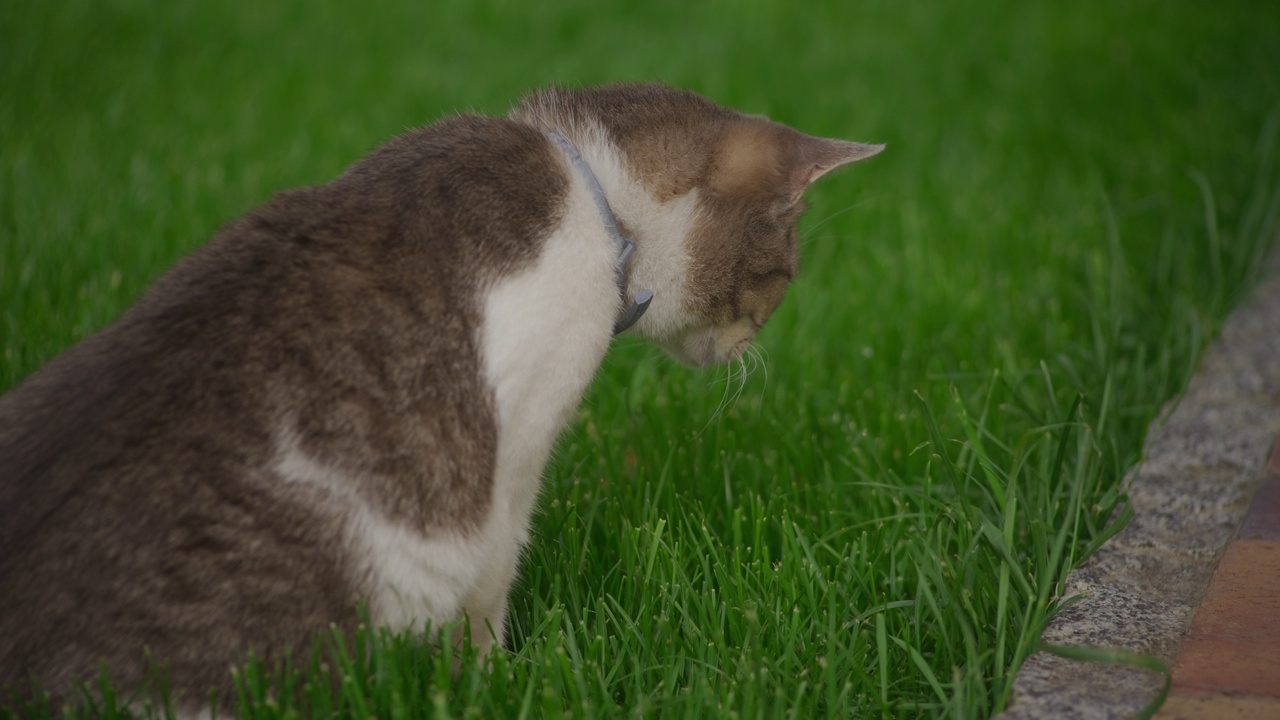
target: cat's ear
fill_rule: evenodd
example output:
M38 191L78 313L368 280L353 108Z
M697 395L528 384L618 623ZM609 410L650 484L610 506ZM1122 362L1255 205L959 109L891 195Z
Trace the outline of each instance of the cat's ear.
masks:
M712 188L723 193L757 192L761 191L783 195L794 203L811 183L839 167L875 155L884 149L884 145L871 145L810 136L758 116L743 116L728 129L718 150L711 180Z
M791 141L787 160L789 167L787 173L790 195L793 200L798 200L808 186L831 171L848 164L874 156L886 147L882 144L866 144L811 136L796 132Z

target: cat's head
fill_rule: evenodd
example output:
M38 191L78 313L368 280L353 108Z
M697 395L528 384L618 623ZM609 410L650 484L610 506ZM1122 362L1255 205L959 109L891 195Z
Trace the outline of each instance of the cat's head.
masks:
M679 360L692 366L729 362L741 356L782 299L798 268L796 221L805 208L802 196L808 186L833 169L878 153L884 147L813 137L761 117L745 115L719 106L691 92L654 84L624 84L577 90L549 89L527 96L512 116L566 136L575 144L598 177L622 230L638 244L627 285L630 294L647 287L656 293L651 307L634 329L658 343Z

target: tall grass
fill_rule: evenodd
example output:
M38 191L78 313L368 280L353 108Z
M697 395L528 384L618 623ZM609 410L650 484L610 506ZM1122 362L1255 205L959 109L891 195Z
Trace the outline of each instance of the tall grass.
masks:
M369 628L281 679L255 663L242 670L241 713L247 717L613 717L987 716L1007 703L1012 675L1059 604L1064 575L1124 520L1122 479L1159 407L1183 387L1205 342L1258 278L1280 214L1280 7L1270 3L888 3L677 2L525 4L491 1L386 4L15 1L0 6L0 384L10 386L68 344L108 322L172 261L277 189L325 181L388 136L460 109L501 112L522 92L541 84L660 78L814 133L889 144L887 152L816 186L805 222L801 277L758 341L764 367L690 372L638 341L619 341L555 456L512 607L510 652L460 664L412 639ZM102 691L95 714L114 716L128 703ZM272 681L297 689L268 699Z

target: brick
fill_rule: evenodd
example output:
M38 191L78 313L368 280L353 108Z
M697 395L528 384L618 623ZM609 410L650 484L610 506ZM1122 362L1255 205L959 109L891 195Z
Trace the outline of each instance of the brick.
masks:
M1174 694L1169 697L1155 716L1155 720L1280 720L1280 701L1245 697L1215 696L1187 696Z
M1280 540L1280 473L1272 473L1269 468L1268 476L1252 500L1238 534L1239 538L1247 540ZM1272 462L1276 462L1274 455Z
M1280 698L1280 609L1280 541L1262 540L1237 540L1229 545L1211 581L1206 595L1192 621L1191 629L1179 650L1173 673L1174 690L1238 693L1264 698Z

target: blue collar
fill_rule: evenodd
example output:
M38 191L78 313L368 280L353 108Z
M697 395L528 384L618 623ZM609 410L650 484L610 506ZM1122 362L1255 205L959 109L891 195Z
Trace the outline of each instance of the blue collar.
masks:
M616 281L620 295L626 300L627 265L636 248L635 242L620 233L608 201L594 173L573 144L560 134L548 132L547 134L564 152L580 172L592 193L606 231L618 250L615 268ZM613 331L615 335L620 333L632 326L647 310L654 296L652 290L645 289L639 291L623 310L615 321Z

